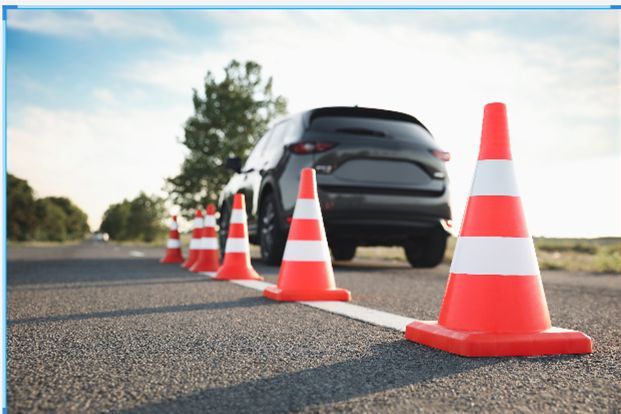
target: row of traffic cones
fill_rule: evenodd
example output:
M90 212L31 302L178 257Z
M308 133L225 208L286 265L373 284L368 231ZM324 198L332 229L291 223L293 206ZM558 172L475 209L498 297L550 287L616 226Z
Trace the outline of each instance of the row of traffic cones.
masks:
M201 272L212 273L218 270L219 264L219 255L216 228L215 214L216 210L214 204L207 205L206 214L203 219L202 211L197 209L193 225L192 236L188 257L185 261L182 254L176 216L172 216L172 221L168 237L166 254L164 258L159 261L162 263L171 263L175 264L182 263L182 267L186 268L193 272Z
M493 103L485 107L479 159L465 216L455 250L445 294L437 322L414 321L406 327L405 337L409 340L464 356L513 356L591 353L592 341L584 333L552 327L544 294L532 239L528 232L515 179L510 148L505 104ZM277 285L264 289L264 297L280 301L351 300L350 292L336 287L317 192L314 169L302 169L298 196L279 274ZM258 280L262 279L252 267L250 260L244 196L236 193L223 264L214 275L217 280L245 279ZM182 262L176 225L173 221L166 260ZM205 245L200 243L199 253L193 253L198 264ZM193 257L191 244L190 256L185 264L189 267Z

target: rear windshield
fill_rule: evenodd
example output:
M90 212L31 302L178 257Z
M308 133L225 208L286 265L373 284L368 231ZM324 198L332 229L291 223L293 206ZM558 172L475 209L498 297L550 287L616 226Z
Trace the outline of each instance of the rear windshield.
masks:
M431 142L432 138L426 129L416 123L397 120L358 117L336 116L321 116L313 119L309 127L311 131L331 133L338 133L381 138L392 138Z

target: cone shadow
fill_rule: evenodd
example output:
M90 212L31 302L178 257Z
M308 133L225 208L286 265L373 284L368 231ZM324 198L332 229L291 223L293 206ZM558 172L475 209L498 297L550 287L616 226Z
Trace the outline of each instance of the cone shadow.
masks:
M376 345L371 356L300 371L280 374L270 378L261 379L227 387L207 389L173 399L144 405L128 410L116 411L121 413L182 412L186 413L197 412L222 413L235 412L256 412L269 413L297 411L319 404L332 404L388 390L395 389L438 378L446 377L498 363L501 359L466 359L415 345L403 340Z

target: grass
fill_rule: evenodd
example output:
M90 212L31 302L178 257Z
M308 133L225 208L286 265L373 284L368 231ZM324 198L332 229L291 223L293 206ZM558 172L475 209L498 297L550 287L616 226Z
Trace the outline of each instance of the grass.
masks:
M535 246L541 270L564 270L572 272L607 273L621 273L621 238L581 239L563 239L535 238ZM366 259L402 261L406 261L403 249L399 247L360 247L357 252L357 257ZM456 238L451 237L448 241L444 262L450 264L455 246Z

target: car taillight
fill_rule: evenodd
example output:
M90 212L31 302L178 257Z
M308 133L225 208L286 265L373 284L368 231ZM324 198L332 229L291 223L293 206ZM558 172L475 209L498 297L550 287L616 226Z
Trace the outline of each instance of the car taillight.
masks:
M322 152L326 151L335 146L331 143L319 142L302 142L300 143L292 144L289 148L292 153L299 154L306 154Z
M439 150L432 150L431 152L433 156L444 162L446 162L450 160L450 153L445 151Z

